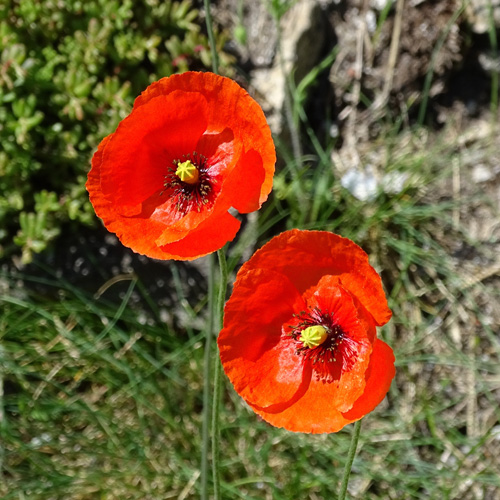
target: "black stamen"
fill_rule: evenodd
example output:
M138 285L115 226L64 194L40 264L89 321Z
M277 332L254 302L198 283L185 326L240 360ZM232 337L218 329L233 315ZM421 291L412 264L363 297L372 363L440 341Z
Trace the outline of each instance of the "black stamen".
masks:
M301 355L315 366L318 362L321 365L333 363L337 363L337 356L341 344L344 352L342 358L350 358L356 354L353 344L354 342L336 321L334 313L329 311L322 311L317 307L292 315L296 320L295 324L289 324L285 326L290 330L285 334L293 339L297 342L296 351L296 355ZM300 339L303 330L314 325L319 325L326 329L327 337L322 344L312 349L303 345ZM342 368L347 368L352 364L353 360L349 359L342 359Z
M167 192L173 199L176 209L184 215L191 211L200 212L209 204L214 202L210 197L216 183L216 179L209 174L209 167L206 157L196 152L189 155L183 155L182 159L174 160L172 166L168 167L168 171L165 177L164 185L165 189L161 191L160 196ZM182 181L176 173L179 164L188 160L194 164L198 170L199 175L197 183L191 184Z

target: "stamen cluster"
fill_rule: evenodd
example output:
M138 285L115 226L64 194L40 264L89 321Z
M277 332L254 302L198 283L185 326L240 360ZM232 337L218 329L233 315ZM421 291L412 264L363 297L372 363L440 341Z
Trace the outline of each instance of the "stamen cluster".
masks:
M164 189L160 194L162 195L167 192L174 201L176 209L183 215L191 211L201 212L204 207L210 208L213 201L210 195L212 194L216 180L209 173L209 167L206 157L194 151L191 155L183 155L182 159L177 159L173 161L172 166L168 167L168 171L165 176ZM198 168L199 176L197 182L193 183L183 182L176 173L179 164L189 160Z
M296 341L296 354L302 356L314 365L318 363L325 364L334 363L339 360L342 364L342 369L347 370L354 364L356 352L354 347L355 341L349 337L348 333L336 322L334 312L320 310L317 306L293 315L295 321L287 327L291 330L287 335L291 337ZM300 339L303 329L318 325L322 326L327 331L327 337L323 343L312 349L304 345Z

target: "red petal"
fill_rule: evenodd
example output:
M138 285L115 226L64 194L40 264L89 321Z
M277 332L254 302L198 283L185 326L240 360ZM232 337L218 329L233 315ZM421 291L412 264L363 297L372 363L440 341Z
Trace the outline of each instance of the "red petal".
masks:
M142 210L140 204L164 188L164 179L168 167L172 166L173 161L193 152L198 141L206 128L208 108L205 98L199 94L176 91L166 96L158 96L134 111L122 121L104 150L101 168L101 187L105 195L117 206L124 206L124 215L133 215L127 207L137 207L136 214Z
M351 410L343 413L336 408L334 401L339 399L340 394L334 394L331 398L329 393L334 388L326 384L312 382L304 396L284 410L274 413L259 408L251 405L255 412L272 425L278 427L283 427L290 431L310 433L329 433L338 431L348 424L358 420L371 411L384 399L395 373L393 352L391 348L382 341L377 339L374 344L366 376L366 381L362 395L355 402Z
M336 311L336 321L342 326L344 331L350 333L350 337L355 339L368 338L370 342L373 342L376 336L376 328L372 317L361 304L358 299L345 289L341 280L338 276L326 275L321 278L318 284L307 290L303 296L307 303L312 307L317 307L323 311Z
M269 423L274 426L284 428L290 431L306 433L328 433L337 432L345 426L353 421L347 418L337 409L331 403L331 394L327 389L335 390L330 384L316 383L311 383L304 395L296 402L278 412L271 412L265 409L258 408L254 405L250 404L253 410Z
M164 259L193 260L213 252L218 249L223 247L227 242L233 240L240 226L240 221L227 212L224 212L219 215L215 214L205 220L195 228L185 234L183 238L173 243L167 244L160 247Z
M299 356L297 356L291 339L282 335L282 325L291 318L294 311L304 309L304 301L287 278L270 271L255 270L245 274L238 274L233 293L225 308L224 327L219 336L218 341L222 363L226 374L233 384L237 392L246 400L260 407L267 407L281 404L290 400L303 388L303 365Z
M161 259L163 254L154 242L161 234L164 230L164 225L148 219L144 220L131 218L124 218L116 211L116 207L105 197L101 189L100 172L102 161L103 152L112 136L111 135L102 140L92 160L92 168L89 173L86 187L89 193L91 202L98 216L102 218L104 224L110 232L114 232L125 245L129 246L135 251L152 257Z
M224 185L224 192L228 200L229 204L241 213L247 213L260 209L261 203L260 187L264 182L266 173L264 169L261 156L253 149L244 154L239 163L239 168L233 170Z
M370 363L366 375L366 384L364 392L349 411L344 413L344 417L350 419L357 420L373 410L384 398L388 391L395 375L394 356L392 349L384 342L380 339L376 339L373 345L373 350L370 359Z
M241 153L241 145L235 143L233 133L228 127L222 131L215 133L206 133L202 135L196 147L196 151L210 160L210 174L214 175L218 174L227 175L227 171L230 171Z
M332 233L320 231L302 231L295 229L285 232L275 237L254 254L251 259L242 266L243 270L258 268L263 269L273 269L286 275L294 284L299 291L303 292L317 283L323 275L334 275L339 277L343 287L356 297L366 310L372 315L376 325L382 325L389 321L392 314L387 304L380 277L370 265L367 254L353 242Z
M242 88L232 80L210 73L186 72L179 75L173 75L167 78L163 78L149 86L135 101L134 109L142 106L158 95L165 95L175 90L196 91L204 95L209 103L208 132L213 133L219 133L228 127L234 134L234 141L237 148L241 148L245 151L255 150L261 158L264 175L264 180L259 189L259 207L266 200L272 188L272 182L276 157L270 130L262 110L256 101ZM234 167L245 169L245 164L239 164Z
M293 432L314 433L329 433L338 431L347 424L359 418L349 418L347 413L342 413L346 408L350 408L353 404L363 393L366 387L365 374L370 358L370 345L365 341L360 347L358 360L352 370L343 374L339 380L331 382L325 382L321 379L317 379L313 373L310 383L303 396L295 400L286 407L282 407L276 412L263 409L251 404L252 408L268 422L277 427L283 427Z

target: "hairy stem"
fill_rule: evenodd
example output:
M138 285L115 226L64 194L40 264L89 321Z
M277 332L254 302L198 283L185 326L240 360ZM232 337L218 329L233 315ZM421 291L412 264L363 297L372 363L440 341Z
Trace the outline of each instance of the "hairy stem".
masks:
M208 500L208 460L209 438L210 393L210 377L212 358L211 353L214 334L214 323L215 271L215 260L212 253L209 258L208 293L208 306L209 310L205 344L203 375L204 384L203 391L202 440L201 477L201 496L202 500Z
M220 360L217 356L215 367L214 376L214 388L212 410L212 458L214 490L214 500L220 500L220 408L222 377L222 373ZM223 324L225 298L226 294L228 272L224 247L218 251L220 274L219 292L217 303L217 311L219 322L219 327L222 328Z
M355 456L359 438L361 425L361 419L355 422L349 450L347 460L345 467L338 500L345 500L347 489L348 484L352 466Z

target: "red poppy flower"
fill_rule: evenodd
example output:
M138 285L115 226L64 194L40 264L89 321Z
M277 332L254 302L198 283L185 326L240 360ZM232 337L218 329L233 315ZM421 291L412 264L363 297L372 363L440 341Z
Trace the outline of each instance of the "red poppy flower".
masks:
M275 160L275 153L270 131L261 108L240 86L230 79L210 73L188 72L162 79L152 84L136 99L131 114L120 123L116 131L103 140L93 158L86 186L96 213L103 221L108 230L117 234L122 243L137 252L154 258L191 260L215 251L234 238L241 224L228 210L232 207L243 214L259 209L271 191Z
M225 306L224 326L218 340L223 367L235 389L257 414L273 425L297 432L318 433L336 432L347 424L360 419L380 403L388 390L395 373L393 352L389 346L376 337L376 327L385 324L391 317L379 275L369 264L367 254L352 241L328 232L290 230L274 238L254 254L241 268L237 275L232 295Z

